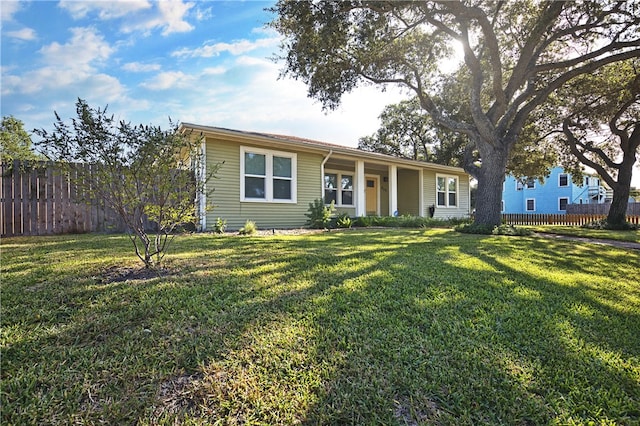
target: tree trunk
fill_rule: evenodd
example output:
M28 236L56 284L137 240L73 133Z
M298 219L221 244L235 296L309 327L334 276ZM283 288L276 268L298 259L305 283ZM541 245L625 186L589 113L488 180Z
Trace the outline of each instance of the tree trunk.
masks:
M625 160L619 167L616 185L613 186L613 198L606 221L611 226L615 228L623 227L626 223L626 218L633 166L635 162L635 158L633 158L634 161Z
M482 164L480 168L476 170L476 176L478 183L476 198L476 211L474 224L484 226L499 226L501 222L503 184L505 176L508 156L506 150L495 149L491 147L489 155L482 153Z

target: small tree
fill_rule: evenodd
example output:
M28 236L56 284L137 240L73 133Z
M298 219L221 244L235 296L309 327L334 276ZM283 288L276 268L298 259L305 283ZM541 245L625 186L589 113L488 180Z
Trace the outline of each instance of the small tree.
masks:
M0 125L0 160L5 163L10 163L14 160L36 161L44 158L33 150L31 137L28 132L24 129L24 123L12 116L4 116Z
M73 170L72 177L79 189L91 200L103 200L106 205L115 211L125 225L136 254L147 268L160 268L162 260L180 227L197 222L195 202L196 195L206 190L206 184L218 170L219 164L209 169L205 176L201 175L202 165L201 138L195 138L190 134L178 132L178 126L172 123L170 130L163 130L159 127L139 125L135 126L107 115L107 109L93 109L84 100L78 99L76 106L77 117L68 126L56 112L55 132L50 133L43 129L34 132L43 138L38 144L49 158L60 163L65 171Z

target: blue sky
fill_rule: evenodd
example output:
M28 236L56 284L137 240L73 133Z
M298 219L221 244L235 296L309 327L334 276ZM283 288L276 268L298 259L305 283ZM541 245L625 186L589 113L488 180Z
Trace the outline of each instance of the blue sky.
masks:
M117 117L136 124L153 124L168 128L168 117L176 121L246 130L279 133L353 146L357 145L358 138L373 133L378 127L378 116L385 105L399 101L403 95L393 90L383 93L372 87L362 88L346 96L340 110L324 113L319 103L307 98L305 84L291 79L278 79L281 65L271 60L279 51L279 36L264 25L273 18L265 9L273 2L251 1L125 1L35 1L15 2L3 0L0 4L2 18L1 73L1 116L13 115L24 122L27 130L38 128L52 129L55 110L65 119L73 118L75 101L79 96L95 107L107 107Z
M278 78L283 65L272 60L279 52L279 36L264 26L273 18L266 10L274 2L256 1L154 1L142 0L120 1L2 1L0 5L1 19L1 88L0 111L3 116L12 115L23 121L27 130L38 128L52 129L56 110L65 121L74 116L74 104L79 96L95 107L106 107L119 118L137 124L152 124L168 128L169 120L236 129L284 134L356 147L359 138L374 133L379 126L378 116L386 104L397 102L407 96L394 88L384 92L375 87L364 87L344 96L339 110L324 113L319 103L307 98L305 84L294 80ZM637 166L634 170L634 186L640 186L640 174Z

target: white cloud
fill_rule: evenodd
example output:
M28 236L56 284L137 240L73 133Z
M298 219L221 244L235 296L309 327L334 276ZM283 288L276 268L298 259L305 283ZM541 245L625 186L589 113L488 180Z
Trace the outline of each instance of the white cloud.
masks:
M22 28L24 29L14 31L10 31L6 33L8 37L14 38L25 41L31 41L37 39L37 35L35 31L31 28Z
M181 1L159 1L158 6L165 23L164 25L163 35L167 35L176 32L187 32L192 30L194 28L190 24L182 19L194 5L194 3L184 3Z
M196 7L196 8L193 13L194 16L197 21L202 21L210 19L213 15L212 10L210 7L205 9L201 9L200 7Z
M123 65L122 68L123 70L131 72L144 72L157 71L161 69L161 66L158 64L145 64L138 62L131 62Z
M101 93L105 98L115 99L127 92L117 78L100 72L98 66L105 62L115 50L104 39L94 28L70 28L71 36L67 42L63 44L56 42L44 46L39 50L44 66L18 74L10 74L3 69L3 94L18 93L24 95L44 93L48 96L73 93L73 96L80 96L81 92L91 94Z
M9 21L13 20L13 16L16 12L20 10L21 6L21 3L17 1L2 1L0 8L0 17L1 21Z
M164 90L176 88L185 87L191 82L192 82L194 78L180 71L169 71L167 72L163 72L157 75L152 79L141 84L141 86L150 90Z
M228 52L235 56L250 52L257 49L277 46L279 42L279 38L274 37L272 38L263 38L252 41L244 39L235 41L231 43L222 42L213 44L208 44L198 48L193 49L185 48L172 52L170 56L181 57L187 57L191 58L196 57L201 57L205 58L217 56L224 52Z
M194 27L185 20L190 9L194 7L194 2L185 3L181 0L162 0L153 4L157 7L157 12L151 16L144 17L133 22L128 22L121 27L123 31L129 33L139 31L148 32L157 28L162 28L162 34L166 36L173 33L186 32L192 31Z
M104 39L94 28L81 28L77 27L70 29L72 36L68 42L64 44L60 44L56 42L41 48L40 52L43 56L44 60L50 65L62 68L68 71L77 70L90 71L93 62L106 60L115 50Z
M204 68L201 74L205 76L210 75L219 75L224 74L227 70L227 69L221 66L216 66L218 67L212 67Z
M74 19L81 19L92 13L97 13L99 18L103 20L114 19L124 17L136 12L143 10L150 9L151 5L147 0L136 1L82 1L72 0L70 1L60 1L59 7L68 11Z

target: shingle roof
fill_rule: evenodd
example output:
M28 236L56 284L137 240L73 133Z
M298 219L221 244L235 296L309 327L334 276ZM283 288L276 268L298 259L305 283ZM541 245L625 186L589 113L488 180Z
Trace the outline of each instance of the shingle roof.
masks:
M301 147L318 149L326 153L331 152L357 156L389 163L395 163L411 165L415 167L423 167L465 174L467 173L461 168L414 160L400 158L384 154L366 151L351 147L315 140L293 136L231 129L219 127L199 125L190 123L182 123L180 127L200 131L206 134L217 135L237 136L247 138L256 138L264 142L270 141Z

